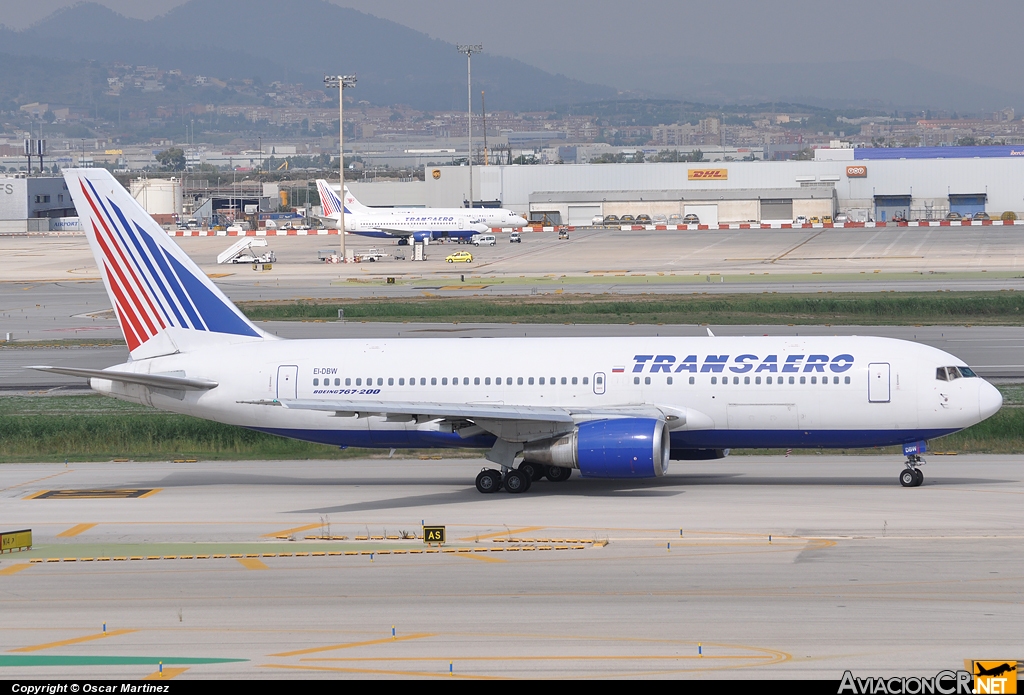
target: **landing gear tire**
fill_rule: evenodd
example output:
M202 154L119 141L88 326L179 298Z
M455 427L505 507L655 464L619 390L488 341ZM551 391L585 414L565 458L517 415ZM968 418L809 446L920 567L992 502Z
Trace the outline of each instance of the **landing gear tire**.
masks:
M900 484L904 487L915 487L921 484L919 481L923 482L923 473L918 473L915 469L907 468L900 472L899 478Z
M914 469L915 474L916 478L915 487L923 485L924 479L924 475L922 469Z
M558 466L548 466L544 473L550 482L563 482L569 479L572 473L571 469Z
M512 494L519 494L527 491L530 486L530 477L524 473L516 469L512 469L505 474L503 483L506 491Z
M524 461L518 466L518 470L529 476L531 483L540 480L544 475L544 471L542 467L534 463Z
M488 494L496 492L502 488L502 478L498 471L491 469L484 469L478 475L476 479L476 486L479 492L484 494Z

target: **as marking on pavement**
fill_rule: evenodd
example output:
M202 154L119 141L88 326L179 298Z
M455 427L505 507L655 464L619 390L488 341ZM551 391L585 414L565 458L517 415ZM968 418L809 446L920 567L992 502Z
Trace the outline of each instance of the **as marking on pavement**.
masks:
M188 670L188 667L170 668L165 667L162 672L159 670L143 678L143 680L165 680L172 679Z
M300 656L306 654L318 653L328 651L389 643L435 637L437 633L415 633L409 635L389 638L365 641L324 646L269 655L275 657L281 657Z
M270 538L284 536L289 536L293 534L315 529L322 528L324 525L320 523L311 523L302 526L286 529L279 531L265 534L261 537Z
M162 489L138 489L124 488L122 489L85 489L63 490L44 490L29 496L23 499L138 499L150 497Z
M61 538L72 537L77 536L89 530L97 525L96 523L81 523L83 524L78 524L62 532L58 533L56 537Z
M10 650L12 652L21 653L39 651L52 648L77 644L136 632L134 629L121 629L89 635L82 637L42 644L23 647Z
M20 563L5 567L0 570L0 576L8 575L12 575L26 569L32 565L28 563Z

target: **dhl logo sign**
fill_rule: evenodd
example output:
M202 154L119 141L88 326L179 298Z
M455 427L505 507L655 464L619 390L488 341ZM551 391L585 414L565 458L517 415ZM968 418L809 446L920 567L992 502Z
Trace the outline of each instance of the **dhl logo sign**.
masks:
M688 169L688 180L728 180L728 169Z
M846 174L848 178L863 178L867 176L867 171L866 166L862 165L857 165L853 166L846 166Z

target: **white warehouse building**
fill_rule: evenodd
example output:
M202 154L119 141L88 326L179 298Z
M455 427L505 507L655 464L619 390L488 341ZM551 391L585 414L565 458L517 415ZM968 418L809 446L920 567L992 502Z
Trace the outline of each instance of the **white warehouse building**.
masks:
M907 219L942 219L951 211L967 216L983 211L995 218L1009 210L1024 219L1024 157L1010 156L971 158L871 159L872 150L862 149L855 160L850 149L842 159L774 162L648 163L560 165L501 165L473 167L473 191L476 204L496 204L537 218L544 213L552 224L588 224L595 215L686 214L686 205L705 206L701 221L710 224L709 213L721 223L777 220L789 208L794 217L846 213L851 221L888 221L899 215ZM352 191L365 205L460 207L467 200L469 167L462 166L427 167L424 182L349 184Z

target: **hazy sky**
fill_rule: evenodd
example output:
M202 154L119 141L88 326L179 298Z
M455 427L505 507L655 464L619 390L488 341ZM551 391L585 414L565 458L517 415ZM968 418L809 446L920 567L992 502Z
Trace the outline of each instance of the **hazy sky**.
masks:
M664 68L679 70L698 64L828 63L866 60L897 59L951 76L949 90L957 90L956 75L1002 89L1019 90L1024 41L1020 40L1024 3L1019 0L797 0L630 0L361 0L331 0L336 3L397 22L449 42L483 43L487 52L516 58L548 71L621 88L656 88L644 79L647 72L664 74ZM74 0L0 0L0 16L7 27L23 28ZM151 18L182 4L185 0L97 0L102 4L130 17Z

